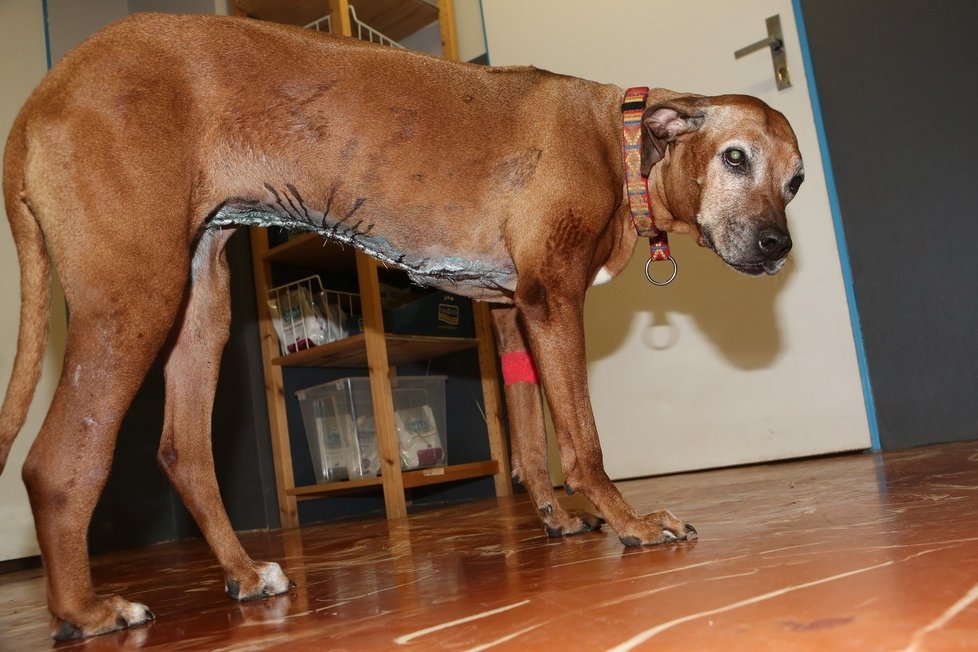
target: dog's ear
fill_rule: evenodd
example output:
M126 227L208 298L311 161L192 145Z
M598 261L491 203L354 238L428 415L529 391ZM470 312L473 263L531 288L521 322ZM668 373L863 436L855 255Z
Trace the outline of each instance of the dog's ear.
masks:
M695 131L703 124L706 118L706 105L702 97L680 97L647 107L643 113L642 122L641 155L641 175L648 176L652 167L664 157L667 145L683 134Z

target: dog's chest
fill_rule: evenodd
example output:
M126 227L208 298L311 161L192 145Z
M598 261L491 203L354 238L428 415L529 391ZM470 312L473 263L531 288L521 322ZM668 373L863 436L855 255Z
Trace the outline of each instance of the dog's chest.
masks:
M275 199L269 203L255 200L232 199L224 203L206 223L209 228L240 226L280 227L292 231L314 232L329 240L353 246L383 263L404 270L414 283L478 299L504 301L516 286L516 273L511 261L487 260L460 252L447 253L444 239L432 232L423 244L406 245L398 240L412 240L398 237L394 229L385 228L385 222L365 209L366 200L358 199L338 214L309 207L293 186L287 186L283 191L267 187Z

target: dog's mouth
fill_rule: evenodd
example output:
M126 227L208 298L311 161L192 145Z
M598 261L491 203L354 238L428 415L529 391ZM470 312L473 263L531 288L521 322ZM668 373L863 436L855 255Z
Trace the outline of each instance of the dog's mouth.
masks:
M744 274L752 276L758 276L765 273L772 274L775 272L768 270L764 264L758 263L738 264L727 262L727 264L734 269Z
M701 233L699 241L700 245L714 252L727 265L737 271L746 275L753 276L757 276L765 274L770 275L774 275L783 267L787 260L787 256L781 258L776 260L756 261L734 261L725 256L716 246L711 234L705 228Z
M724 259L724 262L737 271L750 276L758 276L763 274L774 275L783 267L787 259L785 257L775 261L736 263Z

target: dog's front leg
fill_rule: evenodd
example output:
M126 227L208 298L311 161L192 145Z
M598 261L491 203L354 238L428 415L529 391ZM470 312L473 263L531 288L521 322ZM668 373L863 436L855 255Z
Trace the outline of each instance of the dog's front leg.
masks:
M547 534L554 537L575 534L599 529L604 520L591 514L563 509L556 497L548 468L546 434L541 393L532 357L526 348L525 341L518 323L516 307L498 306L491 311L503 372L506 402L508 410L512 451L512 465L514 479L524 485L537 508Z
M642 516L633 509L610 480L603 466L603 458L589 397L584 342L583 314L584 284L579 287L566 277L548 277L546 281L521 278L515 298L527 339L540 373L561 451L561 460L568 486L583 493L598 509L625 545L641 545L696 538L696 530L664 509Z

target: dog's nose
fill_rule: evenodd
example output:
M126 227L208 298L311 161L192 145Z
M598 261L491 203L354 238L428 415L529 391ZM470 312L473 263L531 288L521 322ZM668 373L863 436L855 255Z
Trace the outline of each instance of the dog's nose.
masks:
M774 227L761 230L758 234L758 248L768 260L779 260L785 256L791 249L792 243L790 236L787 231Z

